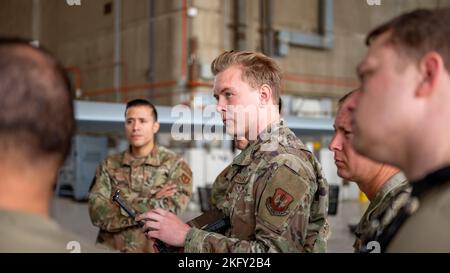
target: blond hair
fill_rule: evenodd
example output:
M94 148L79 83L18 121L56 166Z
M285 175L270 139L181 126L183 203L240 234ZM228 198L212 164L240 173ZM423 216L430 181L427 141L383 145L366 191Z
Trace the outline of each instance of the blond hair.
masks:
M272 89L272 96L274 104L278 104L280 98L281 86L281 71L278 65L272 58L268 57L261 53L248 51L235 51L227 51L218 56L211 64L211 70L214 75L217 75L230 67L236 65L241 67L243 80L247 82L252 88L258 88L265 84L269 85Z

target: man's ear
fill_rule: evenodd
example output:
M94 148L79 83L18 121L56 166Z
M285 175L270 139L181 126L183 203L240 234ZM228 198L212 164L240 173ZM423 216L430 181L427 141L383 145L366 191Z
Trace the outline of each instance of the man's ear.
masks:
M160 127L160 123L156 121L155 123L154 121L153 128L153 133L155 134L159 131Z
M429 52L420 60L419 67L419 71L422 77L422 80L416 91L416 96L420 97L424 97L431 96L433 92L436 88L439 79L444 71L444 64L441 55L435 52Z
M262 105L268 105L272 103L272 88L267 84L263 84L259 89L259 96L261 104Z

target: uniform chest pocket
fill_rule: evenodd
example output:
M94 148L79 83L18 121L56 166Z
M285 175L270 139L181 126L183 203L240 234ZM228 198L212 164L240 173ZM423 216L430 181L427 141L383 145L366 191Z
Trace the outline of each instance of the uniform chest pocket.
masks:
M251 193L246 185L242 185L236 184L235 187L230 195L232 206L232 210L230 215L232 226L232 233L236 236L243 240L250 240L254 230L255 222L254 199Z
M120 188L128 188L129 186L129 171L124 169L119 169L117 170L113 170L110 177L111 177L111 183L113 187Z
M146 177L145 182L146 180L146 185L155 186L160 186L166 182L169 178L169 171L165 168L156 168L152 170L150 170L146 173Z
M146 168L144 171L143 179L143 183L141 187L142 194L146 196L151 195L158 191L158 188L166 182L169 178L169 173L167 169L165 168L157 168L151 167L153 168Z
M233 182L239 184L245 184L247 181L247 176L243 174L238 174L233 178Z

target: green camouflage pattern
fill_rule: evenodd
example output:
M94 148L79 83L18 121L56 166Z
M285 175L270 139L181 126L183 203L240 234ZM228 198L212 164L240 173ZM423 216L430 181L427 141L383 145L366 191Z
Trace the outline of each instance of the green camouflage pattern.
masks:
M162 208L177 214L185 210L192 194L192 172L188 165L180 156L165 148L155 146L150 155L144 158L133 158L128 151L109 157L101 163L97 169L95 181L89 195L89 211L92 223L100 229L96 242L106 245L111 248L124 252L154 252L153 241L146 238L143 232L131 218L110 199L116 190L120 190L121 197L139 214L157 208ZM169 185L176 185L177 190L171 197L163 197L157 196L158 192Z
M364 252L368 243L381 234L386 227L391 223L392 219L396 216L397 212L409 199L411 191L411 188L406 178L403 173L399 172L394 175L382 186L369 206L357 226L355 231L356 239L353 246L355 252Z
M321 168L314 156L285 124L282 120L269 126L263 133L235 158L232 164L218 177L220 185L213 194L213 201L222 211L225 215L230 217L230 228L223 234L207 232L196 228L191 228L187 235L185 243L185 252L217 252L221 253L234 252L325 252L329 229L326 218L328 207L328 185L322 174ZM226 193L222 194L224 185L227 185Z
M228 172L231 166L232 165L229 165L218 175L213 184L211 190L211 206L217 208L222 211L225 209L223 205L226 199L226 194L228 187L229 184L226 178Z

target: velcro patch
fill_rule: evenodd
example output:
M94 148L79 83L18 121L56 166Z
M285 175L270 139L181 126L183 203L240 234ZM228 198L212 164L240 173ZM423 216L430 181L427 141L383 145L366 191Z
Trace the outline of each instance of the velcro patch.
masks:
M183 184L189 184L191 180L191 179L188 175L187 176L184 172L181 177L181 180Z
M285 165L282 165L277 168L270 179L266 181L260 181L266 185L266 186L260 197L261 202L259 202L258 211L258 217L262 222L263 225L276 232L282 232L285 228L289 220L295 213L298 209L305 196L309 191L309 178L298 175Z
M273 196L267 198L266 201L266 206L271 215L278 216L284 216L287 214L287 210L294 199L293 196L288 193L282 189L281 188L277 188L274 193Z
M188 165L183 161L181 165L181 171L182 173L180 178L182 183L187 185L188 183L189 185L192 179L192 172Z

